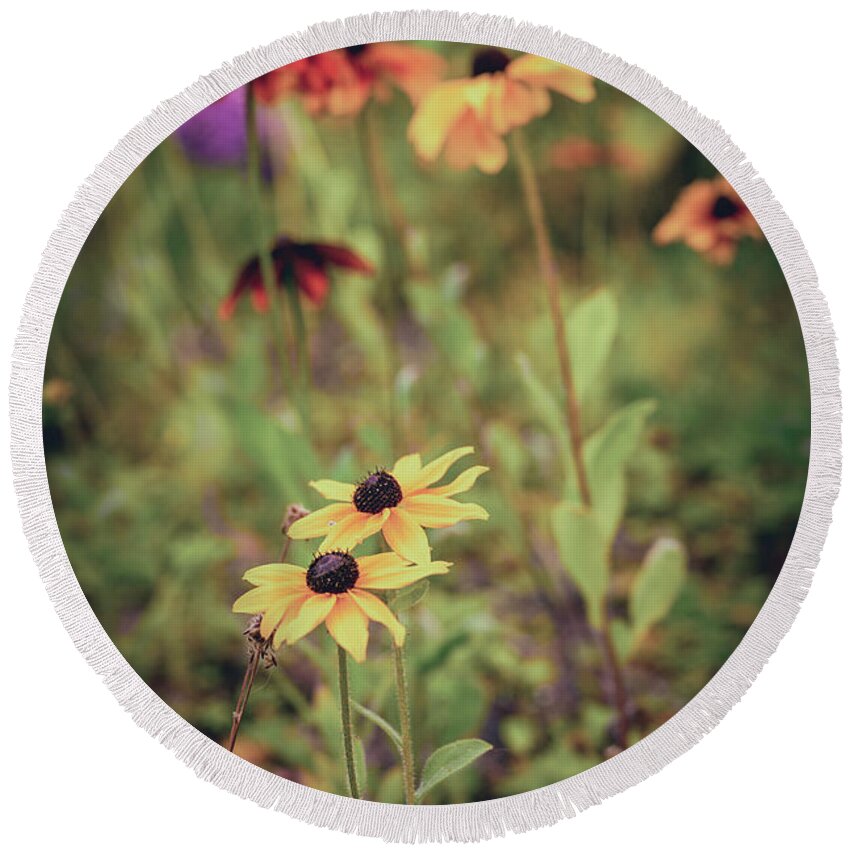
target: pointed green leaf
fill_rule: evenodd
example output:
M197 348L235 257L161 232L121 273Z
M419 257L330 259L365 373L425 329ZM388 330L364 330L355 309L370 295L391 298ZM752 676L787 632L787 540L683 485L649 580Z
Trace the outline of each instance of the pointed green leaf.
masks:
M563 466L565 480L571 483L574 479L572 457L565 424L563 411L556 395L550 392L534 371L528 358L520 353L516 359L522 379L525 385L532 412L545 427L556 441Z
M655 401L643 400L632 403L613 414L600 429L585 442L583 449L594 509L604 538L610 544L622 519L626 503L626 465L636 449L643 434L647 420L655 409Z
M602 620L602 606L608 583L608 544L600 529L595 514L585 509L563 501L554 507L552 517L554 534L562 563L577 586L585 602L589 621L594 627L600 627Z
M684 547L679 541L669 538L662 538L655 543L646 555L632 586L629 599L630 614L634 633L633 649L651 627L667 615L680 592L686 577L686 555Z
M462 739L441 747L432 754L424 765L421 781L416 793L416 799L419 803L425 795L437 785L455 773L468 766L484 754L492 749L492 745L480 739Z
M427 594L430 586L428 579L423 579L418 582L403 589L398 592L392 602L392 608L396 613L410 609L422 601Z
M351 705L359 714L370 721L377 726L388 736L400 753L403 747L402 739L400 734L391 724L378 714L357 702L352 700Z
M567 318L567 336L573 371L573 376L578 397L582 401L590 388L595 384L612 347L618 324L618 312L616 300L610 290L601 287L577 303Z

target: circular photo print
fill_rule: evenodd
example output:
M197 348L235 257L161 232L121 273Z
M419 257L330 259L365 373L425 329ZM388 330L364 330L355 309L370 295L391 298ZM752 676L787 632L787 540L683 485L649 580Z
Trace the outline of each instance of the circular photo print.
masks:
M53 326L43 390L43 438L50 487L61 536L82 590L112 641L149 687L202 734L271 773L332 794L390 803L445 804L497 799L550 785L620 754L676 714L719 670L752 624L784 563L800 514L809 460L810 402L807 363L797 313L779 264L749 209L707 159L651 110L584 72L535 55L474 44L406 41L363 44L308 57L261 76L195 115L147 157L107 205L74 265Z

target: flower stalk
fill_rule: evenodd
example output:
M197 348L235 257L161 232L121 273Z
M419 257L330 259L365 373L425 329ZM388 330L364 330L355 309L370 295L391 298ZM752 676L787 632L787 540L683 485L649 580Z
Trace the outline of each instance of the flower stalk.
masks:
M404 782L405 802L409 805L415 805L415 766L409 694L404 653L403 647L394 646L394 660L396 688L402 740L402 766Z
M357 799L361 799L354 758L353 735L351 712L351 701L348 671L347 652L339 645L337 649L339 677L339 689L344 751L350 795Z
M259 260L261 276L272 319L272 339L280 364L283 380L293 386L296 405L303 428L309 429L307 397L300 379L300 365L298 374L293 375L282 341L289 338L277 298L277 277L271 252L269 247L272 237L269 230L263 193L262 165L257 116L257 105L254 83L249 83L247 87L246 120L248 181L251 193L254 216L255 246ZM300 364L304 357L303 342L296 350L296 363Z
M511 138L530 221L534 233L540 272L545 286L552 323L565 404L565 417L578 489L583 507L589 511L592 507L592 498L582 448L582 431L580 406L575 385L560 294L560 283L538 181L522 129L518 128L512 131ZM607 615L603 611L603 619L599 635L605 661L612 681L613 705L617 715L617 744L624 750L628 745L629 718L628 713L628 700L621 666L614 647Z

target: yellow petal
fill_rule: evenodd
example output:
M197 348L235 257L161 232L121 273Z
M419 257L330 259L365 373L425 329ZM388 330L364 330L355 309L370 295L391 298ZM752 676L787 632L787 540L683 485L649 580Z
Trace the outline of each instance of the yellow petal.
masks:
M243 579L255 585L278 584L292 584L305 582L305 569L291 564L268 564L252 568L245 572Z
M349 503L334 503L311 513L292 524L287 533L290 538L298 540L308 539L325 535L345 518L357 513L353 505Z
M406 633L405 627L401 624L386 605L379 599L372 594L355 588L349 594L368 618L385 626L391 632L393 639L397 646L403 645Z
M420 473L411 484L409 492L411 494L440 480L454 463L461 458L474 452L474 447L466 446L447 452L422 468Z
M344 502L351 502L357 485L325 479L316 481L311 481L310 486L320 493L324 498L335 501Z
M469 490L481 475L489 470L489 467L479 465L471 467L463 472L452 482L443 486L433 487L429 487L426 492L431 495L452 496Z
M417 453L406 455L398 460L392 470L392 474L400 486L403 492L405 492L410 481L415 479L421 470L421 456Z
M428 161L434 161L442 149L452 126L467 108L465 93L469 80L455 80L435 85L419 103L408 127L408 138L419 156Z
M546 87L581 103L592 101L596 95L593 77L587 73L547 58L530 55L524 55L512 61L504 71L509 77L522 80L532 85Z
M460 522L475 519L486 520L490 517L485 509L475 503L460 503L444 496L432 495L426 491L417 495L405 498L400 506L413 521L426 528L445 528Z
M391 569L398 569L407 567L410 562L399 555L395 552L386 552L375 555L357 558L359 570L361 576L376 570Z
M308 591L306 589L299 591L279 600L264 613L260 626L261 636L266 639L280 626L281 622L290 611L297 611L307 596ZM275 643L279 645L280 639Z
M253 614L262 613L278 602L286 600L306 589L303 579L300 584L292 587L270 586L255 587L240 596L233 604L232 609L234 613L242 613Z
M326 621L326 627L337 644L347 651L359 663L365 662L368 639L368 618L363 610L353 599L349 593L339 595L333 608L328 615Z
M345 518L328 530L327 535L320 548L325 552L334 550L349 551L364 540L381 530L389 515L389 509L384 509L380 514L369 514L356 511Z
M337 598L334 594L312 594L307 597L291 619L287 619L280 628L283 633L283 639L289 643L293 643L305 636L318 626L328 615L334 606Z
M401 507L393 508L389 517L383 527L383 535L388 545L396 552L404 558L416 564L429 564L431 560L430 553L430 547L424 531Z
M394 568L388 567L380 569L372 569L361 573L356 584L359 589L392 590L408 586L425 577L447 573L451 565L447 562L441 561L433 561L429 564L414 566L405 566Z

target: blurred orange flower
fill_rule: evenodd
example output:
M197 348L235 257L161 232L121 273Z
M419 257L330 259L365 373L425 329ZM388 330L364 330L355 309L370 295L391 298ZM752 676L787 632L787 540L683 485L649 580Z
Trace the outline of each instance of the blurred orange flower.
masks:
M488 48L480 51L474 57L471 77L440 82L432 87L418 104L408 129L408 137L420 157L431 163L443 152L448 166L461 171L474 165L487 174L497 173L506 163L509 152L502 136L549 111L551 104L550 91L555 91L583 104L595 98L593 78L586 73L543 57L524 55L511 59L499 49Z
M336 267L364 274L373 274L373 267L357 254L346 247L324 243L297 243L286 237L280 237L271 251L277 286L282 287L288 281L292 281L304 297L319 307L324 301L330 285L329 267ZM218 313L221 320L229 319L235 311L239 299L248 294L255 309L260 312L267 310L269 305L259 258L254 256L243 266L230 293L220 304Z
M757 240L763 235L755 219L736 192L725 178L719 176L711 180L705 179L696 180L681 191L670 210L656 226L653 232L653 240L660 245L667 245L677 241L682 241L693 250L704 254L713 262L719 265L728 265L734 259L738 241L746 235Z
M645 166L645 159L639 150L625 142L597 143L588 138L575 136L554 144L550 150L550 161L553 166L562 170L569 171L604 166L612 167L633 175L639 174Z
M431 51L409 43L381 42L330 51L296 61L257 78L252 85L259 101L269 104L290 96L299 96L308 111L314 115L351 116L357 114L372 96L379 100L388 100L393 86L401 89L415 105L428 88L441 79L445 63L441 56Z

